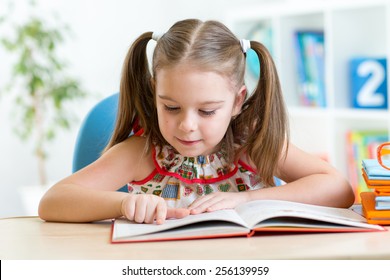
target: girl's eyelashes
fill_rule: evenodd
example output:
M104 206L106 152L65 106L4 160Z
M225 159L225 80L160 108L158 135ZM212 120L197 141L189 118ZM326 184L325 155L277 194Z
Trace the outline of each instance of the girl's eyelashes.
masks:
M214 110L209 111L203 110L199 110L200 113L206 116L210 116L215 114L216 111Z
M201 115L208 116L214 115L216 112L216 110L199 110L199 112ZM179 107L164 105L164 109L169 112L178 112L180 109L180 107Z
M164 105L164 107L166 111L170 111L171 112L176 111L180 109L179 107L176 107Z

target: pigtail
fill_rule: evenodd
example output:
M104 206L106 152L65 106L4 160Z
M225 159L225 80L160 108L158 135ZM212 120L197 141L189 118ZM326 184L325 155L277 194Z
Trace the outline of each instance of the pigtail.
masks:
M106 151L113 146L127 139L131 133L135 125L142 127L146 136L150 131L150 121L157 120L154 104L151 77L147 56L147 45L152 36L152 32L146 32L136 39L130 48L128 52L123 65L120 86L120 91L118 107L118 111L115 128L112 136L105 150Z
M287 149L289 135L288 128L288 120L280 84L275 65L270 54L264 45L258 42L251 41L251 49L257 53L259 59L261 70L257 86L253 93L244 104L242 113L237 117L235 126L241 127L245 127L246 140L241 149L247 152L250 158L256 166L258 174L261 176L262 180L267 186L274 186L274 177L277 165L284 148L286 153Z

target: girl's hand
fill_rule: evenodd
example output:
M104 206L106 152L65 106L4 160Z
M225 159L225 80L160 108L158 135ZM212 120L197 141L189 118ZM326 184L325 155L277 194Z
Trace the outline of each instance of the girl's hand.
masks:
M130 221L134 221L138 223L145 223L152 224L155 220L157 224L162 224L168 218L182 218L189 215L190 211L188 209L180 208L168 208L164 199L158 196L149 194L129 194L122 202L121 209L122 215Z
M192 203L189 208L191 214L197 214L205 212L210 212L223 209L227 209L234 208L241 203L249 201L249 196L248 192L232 193L216 192L199 198Z

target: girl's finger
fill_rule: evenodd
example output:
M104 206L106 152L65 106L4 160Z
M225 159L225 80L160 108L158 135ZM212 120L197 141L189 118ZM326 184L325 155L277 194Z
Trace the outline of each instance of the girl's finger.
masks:
M167 217L167 207L165 201L161 200L162 201L159 201L156 207L155 211L155 215L156 223L159 224L163 224Z
M190 214L190 210L185 208L168 208L167 210L167 214L166 218L174 218L178 219L183 218L189 215Z
M200 207L201 205L214 198L214 195L212 194L208 194L210 195L206 195L196 199L188 208L190 210Z
M199 205L194 208L191 209L191 214L199 214L199 213L215 211L216 210L212 207L215 205L219 203L224 199L219 196L216 196L211 198Z
M147 205L147 201L144 196L143 198L140 194L137 198L136 202L135 207L134 221L138 223L143 223L145 219Z

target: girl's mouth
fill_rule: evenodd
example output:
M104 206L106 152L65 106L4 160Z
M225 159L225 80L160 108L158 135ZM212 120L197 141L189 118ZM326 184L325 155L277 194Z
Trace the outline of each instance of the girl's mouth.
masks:
M184 140L177 138L178 141L182 144L187 146L191 146L196 144L200 142L200 140L191 140L193 141Z

